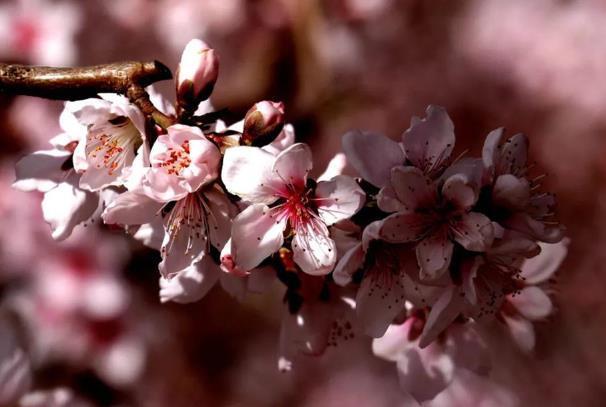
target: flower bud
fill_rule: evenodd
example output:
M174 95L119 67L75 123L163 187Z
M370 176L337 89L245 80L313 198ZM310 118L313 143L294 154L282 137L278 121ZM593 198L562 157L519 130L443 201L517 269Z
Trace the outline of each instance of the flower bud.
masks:
M212 92L218 76L219 61L215 51L202 41L198 39L192 39L186 46L182 54L177 73L177 93L178 103L183 109L194 111L200 102L206 100Z
M284 125L284 106L282 102L263 101L255 104L247 113L245 117L243 134L241 140L241 144L248 145L261 145L268 144L279 135Z

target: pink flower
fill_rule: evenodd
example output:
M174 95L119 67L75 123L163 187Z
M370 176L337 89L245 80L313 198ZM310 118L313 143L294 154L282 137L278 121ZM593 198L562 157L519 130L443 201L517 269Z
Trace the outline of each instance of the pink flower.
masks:
M74 168L81 174L80 187L92 191L97 191L112 186L120 186L125 183L137 155L147 156L149 149L145 134L145 120L141 111L122 96L111 94L103 94L101 99L89 99L82 101L66 103L66 107L88 130L79 142L74 153Z
M202 41L198 39L192 39L188 43L183 51L176 76L177 95L179 105L185 108L195 109L201 101L208 99L213 90L218 77L219 67L219 60L215 53L215 51Z
M379 232L381 238L393 243L416 242L417 259L421 270L421 278L432 279L440 277L447 269L450 264L455 242L470 251L479 252L485 251L492 245L494 234L491 220L483 214L471 210L479 197L475 187L465 175L460 173L448 177L441 186L428 178L416 167L397 167L392 170L391 185L385 186L380 192L378 198L378 207L387 212L397 212L386 218Z
M427 116L424 120L413 116L410 128L403 134L401 144L383 136L365 132L356 131L345 134L343 138L343 148L349 161L362 177L377 187L382 187L389 184L392 168L404 165L409 165L420 169L422 173L433 179L445 169L455 143L454 126L444 108L432 105L427 108Z
M160 135L152 147L149 158L150 166L144 166L134 169L127 185L128 189L142 193L159 202L177 201L215 180L218 175L219 162L221 158L220 150L205 137L199 128L178 124L168 127L167 134Z
M86 134L86 127L82 126L66 108L62 114L60 120L61 127L65 132L51 139L52 149L35 152L21 159L16 165L16 180L13 187L23 191L37 191L45 193L42 203L43 216L51 227L53 239L62 240L68 237L76 226L80 224L87 224L90 219L94 219L100 212L104 199L97 193L87 191L80 188L81 176L74 171L72 158L79 142Z
M525 234L534 239L549 243L556 243L562 239L564 230L562 226L551 220L556 204L554 195L537 191L540 186L541 176L528 180L528 138L522 134L516 134L500 145L504 129L498 129L493 131L487 136L482 153L482 160L484 168L483 180L488 186L484 195L486 199L480 201L479 206L483 208L490 207L495 221L499 222L502 226Z
M414 256L411 252L409 247L399 244L390 244L379 239L378 233L382 225L382 221L375 221L366 227L363 232L362 241L345 252L335 268L333 276L336 283L343 286L350 284L354 280L360 283L356 296L356 313L357 321L361 326L365 333L373 337L381 337L392 322L405 308L406 301L411 301L420 307L426 306L430 304L437 288L425 286L418 283L418 269Z
M520 290L507 296L501 307L498 317L505 323L513 339L522 350L528 352L534 348L535 336L532 321L539 321L551 314L553 307L551 300L542 286L547 282L560 266L567 254L568 238L556 244L549 244L541 243L541 253L535 257L525 260L522 266L520 275L523 285Z
M335 243L329 236L328 226L355 214L364 203L364 193L352 178L338 175L329 181L320 181L314 186L308 182L307 176L312 166L311 153L307 145L299 143L291 146L276 156L255 147L234 147L226 150L222 172L222 178L229 192L252 204L235 218L232 228L232 256L240 268L245 271L254 268L265 258L278 251L284 242L284 232L289 228L294 234L292 241L294 260L304 272L318 275L330 273L336 261Z
M447 388L455 379L461 370L472 372L481 375L487 375L490 369L490 357L487 345L474 328L474 323L457 323L452 325L442 338L423 349L419 345L419 335L424 325L424 316L422 312L413 312L402 325L391 325L383 337L374 339L372 346L374 354L389 361L397 362L398 375L402 389L413 396L419 402L431 400Z

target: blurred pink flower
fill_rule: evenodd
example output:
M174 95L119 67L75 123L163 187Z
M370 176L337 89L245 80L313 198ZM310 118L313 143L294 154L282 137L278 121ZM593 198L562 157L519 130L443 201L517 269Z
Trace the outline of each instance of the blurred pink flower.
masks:
M10 59L40 65L64 66L73 64L76 59L76 52L75 35L80 30L82 23L80 7L77 2L67 1L33 0L10 0L0 5L0 55L2 59Z

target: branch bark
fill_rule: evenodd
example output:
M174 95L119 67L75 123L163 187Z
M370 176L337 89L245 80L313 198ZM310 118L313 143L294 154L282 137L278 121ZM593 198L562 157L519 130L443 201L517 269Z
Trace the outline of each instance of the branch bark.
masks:
M0 93L31 96L57 100L78 100L95 97L100 93L117 93L126 96L141 109L143 113L152 117L156 123L165 128L175 121L157 110L150 101L147 93L143 88L156 82L172 78L172 73L165 65L157 61L149 62L142 62L130 61L86 67L63 68L9 64L0 64Z

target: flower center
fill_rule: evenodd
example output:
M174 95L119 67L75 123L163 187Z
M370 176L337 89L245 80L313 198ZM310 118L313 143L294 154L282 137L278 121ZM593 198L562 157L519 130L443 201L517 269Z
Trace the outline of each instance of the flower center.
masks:
M176 147L171 147L166 151L164 160L161 161L157 166L165 169L169 175L179 175L183 169L187 168L191 163L189 144L189 141L184 141L180 146Z
M97 127L93 126L89 131L86 149L86 156L93 161L96 168L106 168L109 175L114 175L114 173L125 165L131 163L136 150L142 143L141 137L137 129L128 118L120 116L107 122L102 125Z
M193 253L205 248L208 252L210 243L209 238L209 218L212 214L207 205L203 197L197 193L193 193L176 202L172 208L168 204L163 211L168 216L165 220L165 228L169 238L168 243L161 249L164 254L171 249L174 243L178 240L185 239L185 249L184 254L188 254ZM180 236L183 231L184 235ZM199 246L203 243L202 247Z

